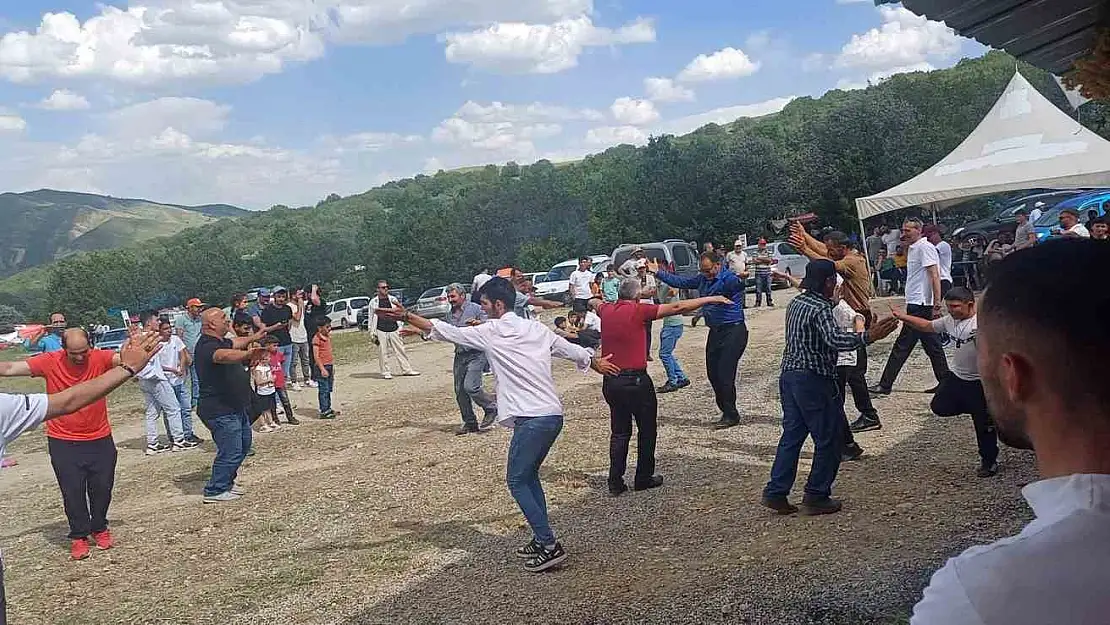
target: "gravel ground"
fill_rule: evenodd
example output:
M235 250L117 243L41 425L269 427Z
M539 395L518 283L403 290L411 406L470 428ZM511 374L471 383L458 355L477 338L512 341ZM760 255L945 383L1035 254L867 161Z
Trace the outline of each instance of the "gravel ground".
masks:
M857 437L868 452L861 461L843 465L836 487L846 510L829 518L775 517L758 505L780 431L776 376L782 349L783 293L779 308L748 311L752 338L741 366L742 426L717 433L708 426L717 416L704 371L705 328L687 329L677 351L694 385L660 400L659 470L668 480L662 489L612 499L606 496L608 418L596 376L579 374L567 363L556 364L556 378L566 405L567 423L542 471L555 527L571 556L565 568L542 575L526 575L510 552L527 538L523 520L503 485L507 431L457 438L458 415L451 392L450 346L414 343L409 353L424 376L382 381L364 334L342 334L337 398L342 414L334 423L314 420L315 393L292 394L306 425L258 437L258 453L241 472L250 495L231 505L202 507L198 500L212 450L152 458L142 456L141 413L134 393L122 393L111 409L121 456L111 517L118 547L76 564L66 561L64 520L40 435L25 436L12 450L20 465L0 476L2 529L11 624L54 623L469 623L903 623L932 570L963 548L1016 532L1030 516L1018 490L1035 476L1030 455L1006 449L998 477L979 480L971 420L932 418L923 389L933 384L924 354L911 356L892 396L877 401L885 429ZM889 339L871 349L871 379L877 378L893 340ZM808 452L803 454L798 490L808 470ZM661 382L662 369L652 362L652 375Z

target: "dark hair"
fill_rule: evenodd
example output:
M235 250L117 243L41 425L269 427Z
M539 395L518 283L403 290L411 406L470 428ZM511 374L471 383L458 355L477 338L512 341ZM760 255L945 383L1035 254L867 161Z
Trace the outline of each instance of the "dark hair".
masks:
M166 317L163 317L159 318L159 328L163 325L171 325L171 324L170 320Z
M841 246L848 246L850 242L849 237L841 231L834 230L828 232L823 235L823 241L828 244L829 243Z
M232 295L231 300L232 304L238 303L247 299L247 295L244 293L236 293Z
M277 337L271 336L267 336L262 339L260 343L263 345L278 344L278 340Z
M967 288L960 286L954 286L945 294L944 299L946 301L956 301L968 303L974 302L975 300L974 294Z
M1100 216L1093 219L1089 222L1090 225L1101 224L1108 224L1108 220L1107 220L1106 216Z
M381 279L377 281L376 286L384 286L389 289L389 281L384 279Z
M559 316L554 319L554 324L557 328L561 326L567 322L567 318L563 316Z
M1104 361L1110 348L1110 290L1092 287L1089 271L1060 271L1060 268L1088 268L1093 271L1110 266L1110 245L1096 240L1080 239L1051 241L1012 253L990 267L987 287L979 306L980 332L989 332L990 340L1017 346L1030 351L1032 360L1046 363L1044 369L1051 378L1046 383L1057 392L1067 407L1078 411L1096 407L1105 414L1110 403L1110 385L1105 384L1105 371L1092 364Z
M581 256L583 257L579 257L578 262L580 263L584 261L589 262L591 262L591 258L587 256Z
M316 324L318 328L322 328L326 326L330 327L331 319L325 316L321 316L317 318Z
M253 321L251 317L244 313L236 313L232 321L232 325L235 326L247 325L249 326L253 325Z
M506 311L512 310L515 306L516 298L516 290L510 281L504 278L494 277L489 280L480 288L478 293L480 298L484 297L492 304L498 301L502 302Z
M716 264L720 262L720 256L714 251L706 251L699 254L699 260L708 260L713 263Z

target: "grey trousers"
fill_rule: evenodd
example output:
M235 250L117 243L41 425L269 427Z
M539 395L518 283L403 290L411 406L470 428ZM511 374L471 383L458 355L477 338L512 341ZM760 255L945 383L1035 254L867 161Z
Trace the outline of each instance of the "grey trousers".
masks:
M497 410L495 398L483 390L483 372L487 365L487 359L483 351L467 351L455 353L453 367L454 386L457 401L461 412L463 423L468 426L478 427L478 423L473 404L478 404L484 411L485 415L495 415Z

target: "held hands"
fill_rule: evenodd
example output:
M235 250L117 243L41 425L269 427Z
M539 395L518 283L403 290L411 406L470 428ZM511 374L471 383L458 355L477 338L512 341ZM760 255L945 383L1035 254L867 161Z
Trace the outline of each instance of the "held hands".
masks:
M899 322L898 313L894 312L895 316L880 319L874 322L867 333L867 342L872 343L876 342L886 337L899 327Z
M932 319L939 319L942 315L942 308L940 304L935 304L932 308Z
M150 360L158 353L162 346L158 332L137 330L131 333L130 337L121 347L119 353L120 363L137 372L145 367Z
M396 320L402 320L407 313L407 310L402 306L395 306L391 308L379 308L374 312L379 316L387 319Z
M591 368L603 375L614 376L620 373L620 368L611 362L612 354L600 358L594 357L591 361Z
M734 303L730 298L723 296L718 295L709 297L709 304L717 304L730 305Z

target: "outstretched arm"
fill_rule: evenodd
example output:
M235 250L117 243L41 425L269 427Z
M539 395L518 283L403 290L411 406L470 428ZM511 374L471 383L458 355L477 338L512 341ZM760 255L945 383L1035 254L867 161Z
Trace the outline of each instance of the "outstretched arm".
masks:
M157 332L144 332L133 337L121 347L119 354L120 358L120 365L91 380L76 385L57 393L48 396L47 419L70 414L102 398L131 378L137 372L144 368L149 361L157 354L161 347L160 338Z
M895 308L891 307L892 316L914 329L923 333L934 333L936 330L932 322L906 313Z
M26 360L22 361L0 362L0 377L32 377L32 372Z
M721 304L728 305L733 303L731 299L723 296L710 296L697 298L681 301L677 303L659 305L655 319L661 319L667 317L683 314L687 312L692 312L705 305L716 304Z

